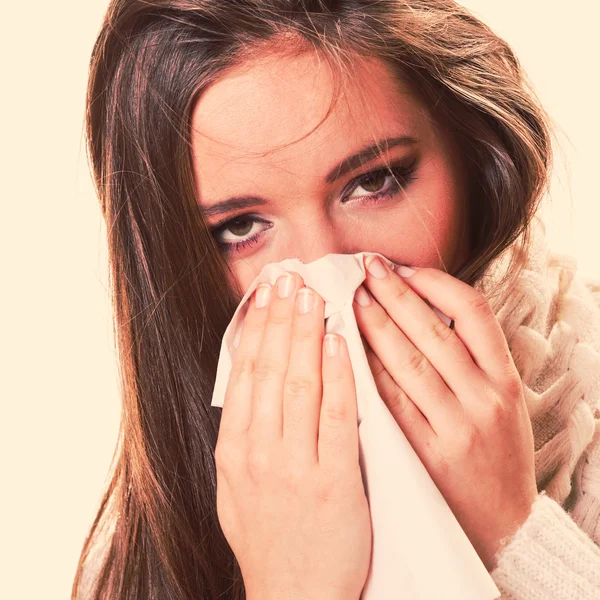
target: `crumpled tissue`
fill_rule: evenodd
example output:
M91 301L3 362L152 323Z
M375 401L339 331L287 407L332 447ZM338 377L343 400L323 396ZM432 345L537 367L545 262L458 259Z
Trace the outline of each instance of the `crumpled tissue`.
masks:
M324 300L325 333L337 333L345 338L354 375L357 397L359 448L359 461L369 505L372 529L372 548L370 568L361 596L361 600L385 600L395 598L411 600L493 600L501 597L497 587L439 490L379 395L364 349L353 308L354 292L366 278L363 259L372 254L377 255L395 270L398 265L379 253L362 252L354 254L329 254L307 264L298 259L289 259L265 265L243 296L223 336L211 406L222 407L232 364L234 338L239 335L249 299L260 282L273 283L285 270L300 273L305 285L315 290ZM428 303L441 320L450 325L450 319Z

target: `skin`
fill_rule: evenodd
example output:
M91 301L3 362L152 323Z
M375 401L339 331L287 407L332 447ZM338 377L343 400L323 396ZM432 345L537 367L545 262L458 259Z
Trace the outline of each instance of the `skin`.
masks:
M466 205L467 176L459 148L435 125L413 93L376 59L357 60L348 91L328 119L312 132L325 113L334 91L331 74L312 52L299 56L265 55L229 72L207 89L195 107L192 121L194 166L199 202L204 209L234 195L262 197L266 204L207 219L211 226L243 214L255 216L268 223L242 221L217 235L220 241L246 240L259 232L256 242L240 252L225 254L243 293L265 264L296 256L307 263L329 253L380 252L396 263L419 267L410 278L389 270L382 279L369 273L361 290L369 289L370 305L353 304L379 393L447 501L488 570L494 569L498 549L524 522L537 495L534 466L533 437L520 380L503 333L484 296L451 275L468 256ZM352 386L326 394L328 372L323 347L322 299L315 294L315 308L301 316L293 309L303 283L296 273L290 298L277 298L261 309L252 301L235 355L217 443L219 518L241 566L250 596L265 597L287 594L358 598L367 573L370 532L365 526L365 505L356 456L356 412ZM421 140L416 146L391 148L387 154L327 185L325 175L343 159L374 140L398 135L411 135ZM416 179L394 196L366 204L363 200L388 184L381 176L365 186L349 185L359 177L396 160L415 165ZM425 303L424 298L455 321L454 332L445 326ZM318 447L338 425L336 453ZM347 383L352 379L344 350L336 362ZM323 497L316 489L338 489L343 481L346 494ZM352 565L350 572L339 572L340 563ZM344 531L335 540L325 532ZM299 521L308 523L302 532L295 526ZM291 143L312 130L304 140ZM343 461L351 456L353 468Z
M309 51L297 58L267 55L228 74L208 88L196 106L192 116L194 167L200 204L207 207L232 196L261 196L268 204L210 218L208 222L212 226L226 219L253 213L273 226L254 222L216 236L225 242L248 240L254 233L264 232L252 246L229 256L230 265L244 293L265 264L296 256L307 263L329 253L380 252L398 264L429 266L454 271L467 256L467 223L463 210L466 200L464 167L460 162L461 153L449 137L436 129L424 108L405 86L398 83L380 61L356 60L356 76L328 119L302 141L294 141L309 133L323 118L334 94L332 73ZM359 200L392 183L390 178L368 188L347 189L353 180L396 159L408 166L416 159L416 179L405 189L407 196L398 195L367 204ZM378 140L398 135L413 135L422 141L411 149L398 146L382 157L330 184L324 183L325 175L347 156ZM345 190L352 193L352 201L343 202Z
M358 461L358 437L355 383L344 339L340 337L340 351L338 357L330 357L322 346L324 335L324 301L315 293L313 309L303 314L297 312L296 303L303 282L299 274L292 274L290 295L282 298L272 290L269 305L259 307L253 294L243 326L239 346L234 352L231 372L225 396L215 454L217 473L217 512L222 529L240 565L247 598L254 600L310 598L328 600L358 600L368 573L372 536L368 506Z

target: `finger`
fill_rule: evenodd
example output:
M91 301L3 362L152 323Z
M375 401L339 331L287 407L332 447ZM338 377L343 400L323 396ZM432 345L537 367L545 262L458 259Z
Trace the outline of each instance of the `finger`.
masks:
M289 454L304 462L318 463L317 440L322 391L322 342L324 335L324 303L321 297L312 289L304 287L297 292L296 313L292 329L292 337L288 369L284 384L283 407L283 437ZM305 313L299 312L305 308Z
M429 302L448 316L454 318L454 313L448 313L439 305L437 297L433 299L421 295L421 289L417 289L412 283L428 278L425 272L443 275L448 279L463 284L449 275L435 269L418 269L409 277L402 277L390 269L385 268L386 276L382 278L374 277L367 268L367 277L366 282L371 293L403 333L429 362L456 397L461 399L469 395L473 381L481 378L481 370L474 361L469 351L457 333L457 322L452 330L440 319L427 303ZM447 298L456 292L446 290L443 295ZM381 356L374 345L374 350Z
M255 361L251 407L251 414L249 436L259 441L266 439L281 439L283 422L283 387L288 367L291 342L291 332L294 319L296 290L303 285L302 279L297 273L287 272L278 277L269 305L269 311L260 347Z
M438 269L430 268L419 268L405 281L417 295L427 300L434 306L455 321L454 328L455 334L449 337L448 342L456 335L468 352L473 364L495 381L504 381L508 372L515 366L503 331L485 296L471 286ZM454 371L452 366L444 362L438 354L431 357L432 362L440 362L441 374L452 389L468 386L468 380L459 375L460 370L463 374L469 362L461 352L457 353L459 371ZM409 336L414 329L407 324L406 331Z
M251 415L251 399L255 359L262 339L265 325L268 315L268 305L259 308L256 303L257 296L270 291L271 286L267 283L261 283L248 300L246 307L242 307L241 326L237 348L233 351L231 368L222 409L219 430L219 436L230 436L245 432L249 427Z
M366 290L360 286L355 295L354 309L357 323L368 344L377 355L396 385L410 397L438 435L454 424L464 411L459 401L443 380L440 375L427 359L402 332L383 307L371 297L368 306L361 306L358 302L361 298L361 292Z
M429 422L416 405L397 384L387 371L382 363L374 352L367 344L365 348L366 356L380 396L415 451L429 441L432 437L436 435Z
M348 353L346 339L336 334L327 334L324 338L324 344L322 352L322 371L323 391L320 412L318 443L318 460L320 465L332 473L337 472L341 469L355 469L359 459L358 438L358 420L355 381ZM338 355L330 356L327 351L327 341L332 338L338 340Z

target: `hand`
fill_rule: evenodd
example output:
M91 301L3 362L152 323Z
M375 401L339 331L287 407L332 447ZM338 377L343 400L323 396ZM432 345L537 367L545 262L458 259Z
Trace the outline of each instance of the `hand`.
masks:
M524 522L538 493L535 479L533 434L520 378L500 325L483 295L467 284L438 269L422 267L406 279L384 266L383 279L368 272L366 282L372 302L367 306L353 305L358 325L367 343L365 349L379 393L445 499L488 570L495 568L497 552ZM423 298L456 322L454 331L447 327L425 302Z
M344 338L339 335L339 355L334 357L327 356L324 347L324 301L313 290L314 308L305 314L298 314L295 299L301 296L302 277L292 272L292 288L289 298L279 298L274 292L269 306L257 308L255 291L246 314L238 347L235 351L223 407L215 455L217 470L217 510L222 529L240 565L248 598L297 598L358 599L367 577L371 550L371 527L369 510L359 464L356 394L353 374Z

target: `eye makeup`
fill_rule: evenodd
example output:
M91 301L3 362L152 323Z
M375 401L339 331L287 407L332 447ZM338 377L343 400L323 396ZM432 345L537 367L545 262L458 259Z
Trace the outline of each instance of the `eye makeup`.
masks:
M351 181L341 194L343 204L356 203L361 205L381 202L382 199L396 196L400 190L409 186L416 178L416 157L409 165L403 164L407 161L391 162L389 166L373 170L359 176ZM247 248L256 244L266 231L274 225L255 215L248 213L240 215L217 224L211 228L211 233L219 246L226 255L236 254ZM225 241L221 238L222 234L230 230L246 223L253 225L245 235L249 235L255 224L262 224L266 226L246 239L235 242ZM372 184L372 180L380 178L385 178L386 183L383 189L350 198L350 195L363 185Z

